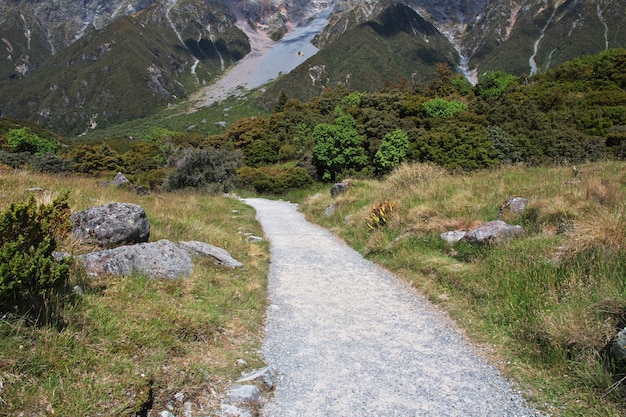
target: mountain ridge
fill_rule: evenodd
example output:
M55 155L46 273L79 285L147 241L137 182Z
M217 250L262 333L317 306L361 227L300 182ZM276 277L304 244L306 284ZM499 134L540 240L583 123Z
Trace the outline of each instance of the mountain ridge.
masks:
M263 100L268 106L283 89L293 98L308 99L322 88L342 84L350 88L368 90L404 79L423 83L433 76L433 60L446 63L475 83L482 74L496 69L519 75L544 71L572 58L615 47L626 47L626 6L623 0L448 0L437 2L426 0L268 0L263 2L251 0L166 0L86 0L79 4L65 1L19 0L0 0L0 49L6 59L0 59L0 115L32 120L72 136L98 125L114 124L132 118L145 116L187 97L200 88L211 84L251 50L249 39L238 26L238 14L254 29L278 42L297 25L305 24L323 12L330 12L329 23L313 40L320 52L271 84ZM404 14L383 21L385 14L399 13L401 6ZM383 36L395 31L397 36ZM298 91L288 83L300 86Z

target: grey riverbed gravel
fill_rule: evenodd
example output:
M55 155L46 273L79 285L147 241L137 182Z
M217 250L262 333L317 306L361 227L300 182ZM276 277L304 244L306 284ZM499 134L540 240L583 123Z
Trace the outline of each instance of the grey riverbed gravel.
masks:
M269 275L269 305L263 351L266 362L277 371L277 384L274 394L262 409L264 417L343 416L347 417L376 416L538 416L538 412L525 404L523 399L497 371L484 360L473 346L467 343L453 322L407 285L392 274L368 261L326 230L306 221L295 204L261 199L245 199L255 210L271 247L271 263Z

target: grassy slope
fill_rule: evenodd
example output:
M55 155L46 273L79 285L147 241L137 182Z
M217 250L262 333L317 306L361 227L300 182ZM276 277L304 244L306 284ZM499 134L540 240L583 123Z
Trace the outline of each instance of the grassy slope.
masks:
M504 373L518 381L530 399L547 407L552 414L568 416L624 416L624 388L609 393L614 381L601 361L599 353L613 334L626 305L625 259L626 233L625 201L626 167L623 163L603 163L581 167L582 174L574 179L572 167L550 168L505 168L474 173L448 175L439 168L428 165L403 165L383 181L354 181L349 191L334 199L337 211L327 218L323 211L333 202L328 192L303 201L302 208L309 218L334 231L367 257L393 271L450 313L475 341L487 349ZM465 244L448 245L439 238L439 233L450 230L465 230L496 218L499 205L512 196L529 197L531 205L521 217L504 217L510 223L524 225L525 237L487 248L478 248ZM373 206L383 201L393 202L395 208L384 227L371 229L366 225ZM557 227L574 224L573 233L556 234Z
M73 279L84 288L85 294L76 305L68 307L64 317L67 327L62 331L27 327L18 320L0 319L0 416L28 415L93 416L135 416L151 398L153 413L165 409L168 402L173 403L175 415L183 415L183 403L173 396L179 392L184 394L184 401L191 401L194 412L219 407L219 393L242 372L262 366L262 360L258 352L266 303L267 245L248 243L239 232L262 233L254 218L253 210L235 199L193 194L153 194L141 197L127 191L99 186L96 179L37 176L20 173L5 173L0 178L1 195L0 209L5 209L10 202L25 202L29 193L26 188L41 187L47 190L37 195L40 200L48 200L59 192L70 190L69 198L73 211L112 201L135 203L144 206L151 223L151 240L199 240L224 248L245 265L237 270L221 269L209 261L198 262L190 279L179 281L147 280L143 277L87 279L76 274ZM92 250L67 240L61 248L79 251ZM235 365L240 357L248 363L244 366Z

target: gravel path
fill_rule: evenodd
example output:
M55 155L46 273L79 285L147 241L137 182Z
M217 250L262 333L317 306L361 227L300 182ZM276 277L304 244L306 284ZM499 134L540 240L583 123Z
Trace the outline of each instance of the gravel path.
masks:
M260 199L246 199L245 202L256 209L257 216L271 245L271 262L269 278L270 299L263 350L267 363L276 369L278 376L275 392L262 411L265 417L343 416L347 417L374 416L536 416L538 411L526 407L523 400L498 373L493 367L489 366L463 338L452 322L407 285L390 273L368 261L324 229L307 222L294 204Z

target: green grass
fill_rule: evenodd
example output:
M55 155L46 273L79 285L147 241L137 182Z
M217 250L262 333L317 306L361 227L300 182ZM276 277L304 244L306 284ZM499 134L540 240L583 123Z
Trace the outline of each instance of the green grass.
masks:
M400 166L383 181L353 181L349 191L332 200L328 192L305 200L301 206L309 219L329 228L370 259L392 270L450 313L474 341L488 350L505 375L516 380L528 398L557 416L619 416L625 413L625 387L611 388L618 378L611 375L601 353L626 311L626 219L625 215L626 167L623 163L608 162L579 167L582 174L574 179L572 167L539 168L511 167L465 174L448 174L434 166L417 164ZM450 230L466 230L496 218L498 208L508 197L527 197L531 202L525 213L518 217L507 215L503 219L512 224L522 224L526 231L525 236L496 246L478 247L464 243L449 245L439 238L439 233ZM392 216L384 226L372 230L365 224L373 206L383 201L395 202ZM555 233L565 223L574 223L573 231L566 234ZM336 206L335 214L327 218L323 211L333 201Z
M2 191L1 210L13 201L23 201L30 192L25 189L37 186L47 191L38 193L38 200L49 200L61 190L70 190L70 203L74 211L112 201L135 203L144 206L151 223L151 240L198 240L222 247L245 265L236 271L218 267L209 261L198 261L189 280L148 280L144 276L86 278L78 270L72 275L73 284L83 287L84 296L63 311L63 330L29 326L18 318L5 318L0 321L0 416L33 415L77 416L81 415L130 416L151 409L152 414L164 410L170 402L176 415L183 415L183 402L176 400L175 394L184 393L184 401L190 401L195 414L219 407L220 397L241 372L264 366L259 351L266 304L266 283L268 260L267 243L248 243L242 233L262 234L259 225L254 221L254 210L235 199L186 193L156 194L141 196L119 189L101 187L96 179L37 176L21 173L13 173L0 176ZM79 252L93 250L69 239L60 248ZM248 365L238 366L237 359L244 359Z

